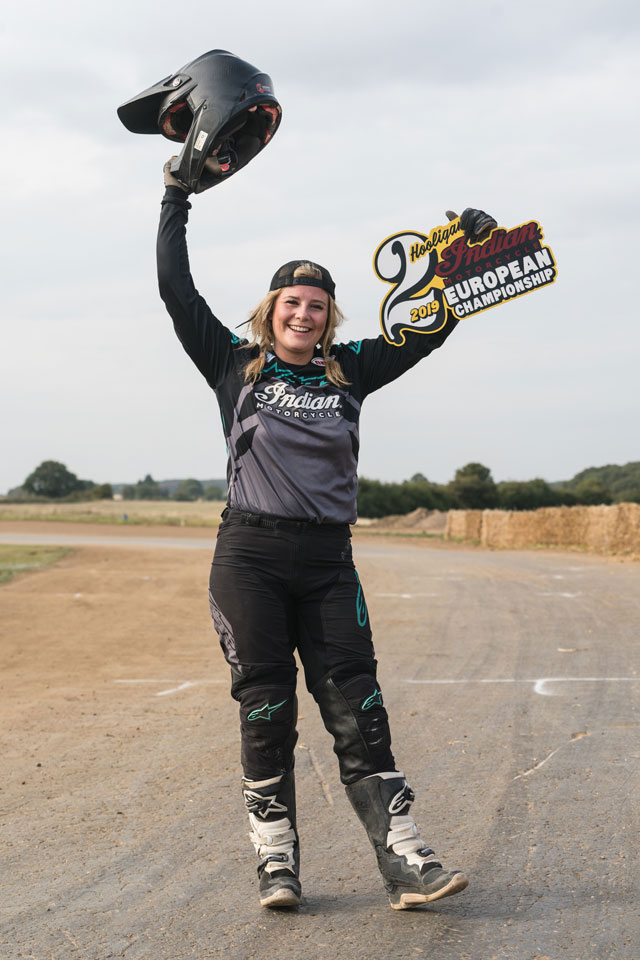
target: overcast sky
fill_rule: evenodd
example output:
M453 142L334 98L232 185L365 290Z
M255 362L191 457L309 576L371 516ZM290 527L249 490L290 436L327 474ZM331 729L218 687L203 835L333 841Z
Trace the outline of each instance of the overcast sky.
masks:
M389 2L261 3L247 0L239 7L200 1L177 5L141 1L5 0L0 20L3 108L2 357L0 369L3 417L0 492L17 485L44 459L60 460L79 476L99 482L225 475L226 455L215 397L182 350L157 292L154 255L164 161L176 147L160 136L134 136L120 124L116 106L210 48L226 48L271 75L284 117L273 143L231 181L193 198L188 236L195 283L223 322L235 327L264 293L276 266L306 256L327 265L336 280L337 298L348 319L340 334L343 340L379 335L379 304L388 288L373 275L372 256L381 240L399 230L426 231L445 220L444 209L479 205L508 227L532 218L540 221L559 268L556 284L462 322L445 346L399 380L366 400L362 417L361 475L399 481L418 471L443 483L465 462L482 461L497 479L566 479L585 467L640 459L638 395L640 339L637 297L639 207L638 180L638 3L622 0Z

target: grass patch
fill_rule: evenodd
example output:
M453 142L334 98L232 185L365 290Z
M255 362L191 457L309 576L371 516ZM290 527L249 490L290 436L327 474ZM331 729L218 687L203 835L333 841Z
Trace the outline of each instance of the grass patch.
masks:
M220 515L225 505L222 501L179 502L163 500L159 501L93 501L89 503L0 504L0 521L18 521L87 523L125 525L129 526L152 525L177 527L184 526L218 527L220 520Z
M17 574L40 569L59 560L70 552L69 548L49 546L36 546L8 545L0 544L0 584L8 582Z

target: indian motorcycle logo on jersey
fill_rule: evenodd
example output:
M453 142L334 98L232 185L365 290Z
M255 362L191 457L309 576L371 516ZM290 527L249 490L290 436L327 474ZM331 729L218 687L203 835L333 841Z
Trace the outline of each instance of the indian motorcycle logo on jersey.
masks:
M340 394L327 394L313 393L309 391L298 393L295 388L283 381L277 381L264 385L261 390L254 391L257 409L262 409L266 407L279 414L296 419L321 419L332 418L341 416L342 406L342 398Z
M427 234L410 231L395 234L383 241L375 251L373 265L377 278L392 286L380 306L380 322L385 339L392 345L403 346L407 331L433 335L444 328L451 311L458 319L499 305L554 282L557 275L555 259L549 247L543 245L543 232L539 222L531 220L509 229L496 227L480 242L470 243L465 240L458 217L445 226L437 226Z

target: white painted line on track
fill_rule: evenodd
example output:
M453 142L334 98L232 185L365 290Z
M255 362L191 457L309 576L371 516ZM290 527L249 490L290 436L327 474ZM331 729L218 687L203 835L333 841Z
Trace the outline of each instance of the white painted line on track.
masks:
M134 678L136 679L118 679L114 680L115 683L124 684L149 684L160 685L171 684L172 686L168 689L157 692L153 696L164 696L179 692L183 690L203 684L216 685L227 685L227 681L223 680L204 679L193 681L180 681L173 679Z
M543 592L538 594L539 596L546 597L555 597L570 598L574 598L582 596L582 593L558 592Z
M640 677L548 677L535 679L525 678L521 679L515 678L452 679L431 679L427 680L409 679L403 681L410 684L438 685L489 684L531 684L535 693L547 696L552 695L551 690L546 689L546 684L561 683L622 682L640 682Z
M197 681L186 681L175 687L155 693L155 696L164 696L175 693L180 691L197 685Z
M630 682L639 681L640 677L551 677L549 678L541 678L535 681L534 688L534 692L543 695L552 695L551 690L545 689L546 685L554 683L576 682L580 683L605 682Z
M591 683L595 682L608 683L640 682L640 676L634 677L572 677L516 678L441 679L407 679L402 682L414 685L457 685L480 684L527 684L533 686L533 692L540 695L547 696L553 695L551 690L546 685L568 683ZM172 694L200 685L228 685L226 680L203 679L192 681L181 681L173 679L138 678L130 679L114 679L117 684L136 684L171 685L168 689L156 692L154 696L164 696Z

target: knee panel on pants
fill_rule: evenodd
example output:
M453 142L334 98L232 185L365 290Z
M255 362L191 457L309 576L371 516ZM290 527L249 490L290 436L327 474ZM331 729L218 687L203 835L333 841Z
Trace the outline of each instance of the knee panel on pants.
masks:
M319 705L325 726L334 737L334 749L339 759L341 779L346 785L374 773L395 769L395 764L391 751L391 740L387 714L382 702L382 695L374 673L362 671L362 664L355 662L351 668L345 667L324 679L311 691Z
M240 716L242 740L242 764L245 777L254 780L261 780L286 773L293 767L293 753L296 741L297 701L295 686L270 684L266 685L244 687L237 695L240 705Z

